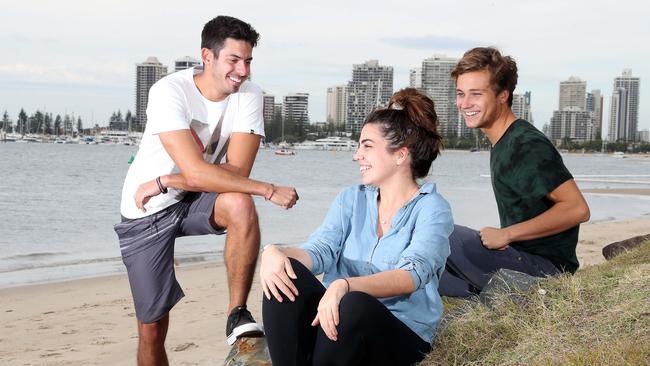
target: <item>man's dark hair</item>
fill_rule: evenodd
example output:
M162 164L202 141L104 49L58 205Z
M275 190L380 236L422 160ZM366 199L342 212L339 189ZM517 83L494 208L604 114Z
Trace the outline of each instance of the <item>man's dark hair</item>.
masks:
M490 74L490 83L493 90L497 94L504 90L509 90L508 104L511 108L513 100L513 94L518 80L517 66L515 60L509 56L502 56L500 52L495 48L491 47L477 47L466 52L456 66L451 75L456 81L458 76L466 73L484 70L488 70Z
M229 38L246 41L254 48L259 40L259 35L251 25L233 17L227 16L217 16L205 24L201 34L201 48L206 48L211 49L216 57L218 57L219 52L224 46L225 40Z

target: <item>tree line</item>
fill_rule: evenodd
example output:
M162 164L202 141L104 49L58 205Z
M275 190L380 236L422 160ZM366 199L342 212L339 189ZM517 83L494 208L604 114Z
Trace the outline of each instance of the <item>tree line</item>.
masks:
M64 114L62 117L59 113L56 116L52 113L48 113L37 110L29 116L22 107L15 122L10 118L8 113L5 109L0 122L0 130L9 133L15 133L23 135L28 134L63 135L74 135L83 131L83 123L81 117L77 117L75 121L75 115Z
M312 140L334 135L342 135L345 131L345 126L332 123L320 124L312 124L294 120L291 118L284 118L279 111L275 113L270 121L265 121L265 141L268 143L278 143L284 141L291 143L295 143L302 142L306 140ZM352 138L357 138L353 134Z

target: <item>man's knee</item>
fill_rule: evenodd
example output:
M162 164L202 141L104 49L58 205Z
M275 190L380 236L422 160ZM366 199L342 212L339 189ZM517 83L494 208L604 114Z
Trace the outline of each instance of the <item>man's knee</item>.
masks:
M219 194L215 203L215 216L217 219L217 223L222 224L226 227L235 224L241 224L250 225L251 222L257 222L257 215L254 203L251 195L242 193L229 192Z
M453 258L459 255L465 257L471 254L476 254L476 252L484 252L486 249L482 243L479 232L470 228L458 225L454 225L454 229L449 238L451 252L449 257L453 260Z
M138 329L139 331L139 340L142 345L149 346L159 346L164 344L166 336L167 330L167 323L166 319L164 319L151 323L144 323L140 321Z

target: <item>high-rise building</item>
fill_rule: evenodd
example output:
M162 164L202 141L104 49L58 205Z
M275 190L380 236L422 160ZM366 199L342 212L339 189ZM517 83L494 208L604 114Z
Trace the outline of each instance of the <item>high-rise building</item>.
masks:
M175 72L190 68L195 66L199 66L201 63L200 61L192 57L188 56L183 57L175 60L174 65L175 63Z
M418 67L411 69L409 75L409 86L413 88L420 89L422 88L422 67Z
M588 93L587 92L586 103L586 110L592 112L593 112L593 122L594 126L593 131L593 139L602 139L602 123L603 97L599 89L595 89Z
M340 85L327 88L327 115L326 122L335 124L336 126L345 125L347 114L347 85Z
M167 67L161 64L156 57L149 57L142 63L136 64L136 104L135 108L136 116L135 115L136 124L143 128L147 121L146 112L149 90L153 84L167 74Z
M391 96L393 92L393 67L379 65L377 60L371 60L361 64L357 64L353 65L352 78L347 87L347 106L346 131L359 133L363 123L367 115L373 110L378 107L384 107L388 105Z
M650 142L650 131L647 129L643 130L639 130L637 134L638 138L637 140L641 142Z
M608 139L611 141L622 141L626 142L635 140L637 136L638 122L639 95L640 77L633 77L630 68L623 71L622 76L614 78L613 93L611 102L610 115L609 132Z
M456 103L456 89L455 82L451 74L457 63L458 59L447 57L443 55L435 55L422 61L422 90L433 100L439 121L439 132L443 137L464 136L469 136L471 132L459 115Z
M271 94L264 93L263 96L263 113L264 123L269 125L272 121L274 117L275 109L275 96Z
M513 103L511 108L513 112L518 118L526 120L532 124L533 120L531 110L531 91L527 91L523 94L513 94Z
M586 111L586 81L583 81L576 77L572 76L568 80L560 82L559 105L559 110L561 111L569 107L576 107Z
M307 124L309 123L308 110L308 103L309 93L292 93L284 96L283 102L282 115L285 121L291 120L296 123Z
M583 142L591 140L593 135L593 112L586 111L574 106L575 107L567 107L562 110L554 111L551 120L549 128L549 138L557 144L562 140L567 138L573 141Z

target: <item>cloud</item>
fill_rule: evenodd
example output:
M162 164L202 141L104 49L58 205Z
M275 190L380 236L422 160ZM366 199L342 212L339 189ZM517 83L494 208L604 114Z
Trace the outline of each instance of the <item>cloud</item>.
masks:
M482 42L443 36L429 35L425 36L409 37L387 38L382 38L381 42L395 46L404 48L417 49L424 49L431 50L429 49L452 50L464 50L481 45Z
M80 65L45 65L18 63L13 64L0 64L0 79L4 80L30 82L53 83L63 83L87 85L109 85L117 83L123 83L133 76L129 73L128 65L116 64Z

